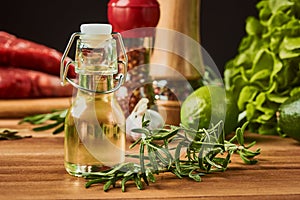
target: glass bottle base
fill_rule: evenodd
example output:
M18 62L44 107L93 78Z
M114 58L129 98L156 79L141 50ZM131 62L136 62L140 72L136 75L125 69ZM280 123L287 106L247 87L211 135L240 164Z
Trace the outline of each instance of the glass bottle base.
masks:
M84 174L94 172L98 172L110 169L111 168L103 165L83 165L77 164L66 162L65 163L65 168L67 172L71 175L78 177L82 177Z

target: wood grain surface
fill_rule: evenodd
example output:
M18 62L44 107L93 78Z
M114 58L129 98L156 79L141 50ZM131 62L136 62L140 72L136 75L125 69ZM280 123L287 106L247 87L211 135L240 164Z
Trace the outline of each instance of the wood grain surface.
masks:
M21 135L32 135L32 138L10 141L0 141L0 199L300 199L300 143L289 138L282 138L275 136L260 136L256 134L247 134L247 141L257 140L257 145L262 151L258 164L249 166L242 163L240 159L235 155L227 171L220 173L214 173L202 177L202 182L195 182L185 178L179 179L173 175L168 173L156 176L156 183L152 183L143 190L139 190L132 184L127 185L126 193L122 193L120 188L113 189L103 193L102 185L96 185L88 189L84 189L85 181L83 178L76 178L67 174L64 168L63 161L63 134L53 135L48 131L37 133L31 131L32 127L26 124L18 125L18 119L0 119L0 128L9 128L18 129Z
M71 97L68 97L64 98L55 98L33 99L24 99L4 100L0 100L0 118L19 118L31 115L43 113L48 113L54 111L52 110L57 110L64 109L69 107L71 101Z

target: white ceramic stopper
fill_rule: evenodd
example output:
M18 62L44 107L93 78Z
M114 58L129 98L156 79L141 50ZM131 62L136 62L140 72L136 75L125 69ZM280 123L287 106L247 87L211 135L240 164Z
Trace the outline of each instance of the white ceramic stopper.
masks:
M112 25L108 24L82 24L80 27L81 34L82 33L92 35L92 34L96 34L107 35L112 33Z

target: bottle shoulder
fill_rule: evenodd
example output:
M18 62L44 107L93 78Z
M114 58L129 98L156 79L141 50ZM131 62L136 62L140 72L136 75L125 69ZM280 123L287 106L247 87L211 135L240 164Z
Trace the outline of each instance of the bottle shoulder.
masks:
M99 122L110 123L125 123L125 118L124 113L120 106L118 102L114 97L113 95L97 95L93 97L89 96L84 96L80 95L75 98L74 99L72 104L69 110L69 118L75 118L81 120L90 121L94 121L96 118Z

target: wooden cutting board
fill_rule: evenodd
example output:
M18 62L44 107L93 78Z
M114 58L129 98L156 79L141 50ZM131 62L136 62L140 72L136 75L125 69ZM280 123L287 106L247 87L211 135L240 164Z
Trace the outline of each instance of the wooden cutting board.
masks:
M51 112L54 110L59 110L68 108L70 106L71 98L72 97L67 97L69 98L53 98L35 99L31 99L9 100L0 100L0 118L18 118L32 115L36 114L47 113Z

